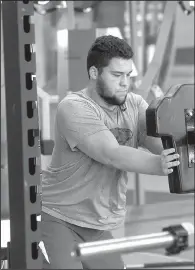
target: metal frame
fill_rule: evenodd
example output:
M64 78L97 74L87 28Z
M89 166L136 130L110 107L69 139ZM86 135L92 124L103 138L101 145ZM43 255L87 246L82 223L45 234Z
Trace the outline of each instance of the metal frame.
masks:
M148 67L146 72L143 75L144 67L143 49L142 47L141 53L141 74L142 79L141 80L141 85L137 88L135 93L141 95L149 104L153 98L153 94L151 90L152 85L154 84L157 77L162 66L163 62L164 55L166 50L167 44L175 17L176 13L177 5L177 1L167 1L165 8L163 21L157 39L155 52L152 60ZM137 32L138 28L136 18L136 5L137 5L136 1L130 1L130 18L132 45L134 48L138 48L140 44L143 46L145 44L143 39L145 38L144 29L144 23L145 25L144 19L140 25L140 29L138 29L142 31L142 37L140 38L137 37ZM145 202L145 190L141 182L140 175L135 172L135 182L134 205L143 205ZM145 11L145 6L142 2L141 7L142 15ZM136 61L136 65L138 66L139 59L138 55L135 55Z
M42 258L38 246L41 237L37 217L41 212L41 206L39 193L40 179L40 167L37 163L37 159L40 158L39 140L38 131L39 127L38 122L37 95L36 82L33 78L36 68L35 55L30 49L35 42L34 27L31 23L30 19L33 14L33 1L2 1L3 30L4 44L4 58L5 78L6 100L7 134L8 156L9 180L10 223L11 241L8 245L8 252L9 268L14 269L42 269Z
M161 25L160 31L157 39L155 52L152 60L142 80L141 84L137 90L136 91L137 94L139 94L146 100L147 100L149 104L152 100L151 93L151 86L155 83L155 79L156 79L158 75L163 62L164 56L166 49L167 44L171 30L173 22L175 18L177 5L177 1L167 1L165 8L163 21Z
M37 86L37 89L38 99L41 104L42 105L38 108L42 111L41 112L39 116L41 118L42 116L42 129L41 127L42 133L42 140L51 140L51 130L50 111L50 105L59 103L59 95L52 95L46 92L41 88Z

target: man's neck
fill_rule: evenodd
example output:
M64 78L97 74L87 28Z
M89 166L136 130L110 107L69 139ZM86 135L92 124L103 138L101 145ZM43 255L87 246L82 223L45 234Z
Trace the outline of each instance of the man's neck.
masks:
M89 83L87 87L84 89L84 93L100 106L107 109L112 110L116 109L117 108L119 107L116 105L112 105L107 103L97 92L96 86L92 84Z

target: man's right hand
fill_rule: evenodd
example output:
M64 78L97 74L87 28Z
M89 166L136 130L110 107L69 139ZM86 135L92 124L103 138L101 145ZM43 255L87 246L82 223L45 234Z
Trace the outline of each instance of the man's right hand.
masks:
M170 149L163 150L160 156L161 160L161 164L163 173L165 175L167 175L173 172L172 166L173 167L178 166L180 163L178 159L179 158L179 154L175 154L175 150L174 148L170 148Z

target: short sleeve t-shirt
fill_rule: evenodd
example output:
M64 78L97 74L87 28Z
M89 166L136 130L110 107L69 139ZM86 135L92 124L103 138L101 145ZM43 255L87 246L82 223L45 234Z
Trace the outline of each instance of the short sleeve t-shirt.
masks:
M121 225L124 221L126 210L126 197L128 177L127 172L117 169L109 167L96 161L85 154L78 149L77 145L82 142L82 138L99 132L101 137L101 130L110 130L114 135L120 145L124 145L136 148L142 144L146 135L145 118L145 112L148 105L142 97L133 93L129 93L125 102L126 110L124 110L119 106L114 106L111 108L103 108L87 96L82 90L68 95L59 103L57 110L55 124L54 147L51 162L47 168L42 173L42 210L51 215L65 221L79 226L102 230L111 230Z

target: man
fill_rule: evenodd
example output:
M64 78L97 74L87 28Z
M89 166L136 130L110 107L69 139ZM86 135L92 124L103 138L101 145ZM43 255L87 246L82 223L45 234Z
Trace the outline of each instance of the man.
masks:
M126 211L127 172L135 172L144 174L167 175L173 172L172 167L179 165L178 156L173 149L163 150L160 138L146 137L146 127L145 112L148 106L141 96L128 92L132 70L132 61L133 53L131 47L122 39L111 36L101 36L95 40L89 51L87 59L87 68L89 76L89 83L85 89L66 96L60 103L57 110L55 126L55 144L50 165L43 174L42 191L43 212L42 217L42 237L50 263L44 268L59 269L107 269L124 269L124 264L120 256L113 254L90 259L80 262L73 259L70 254L74 247L75 243L94 241L113 238L110 231L123 224ZM150 152L137 149L139 145L147 148Z

